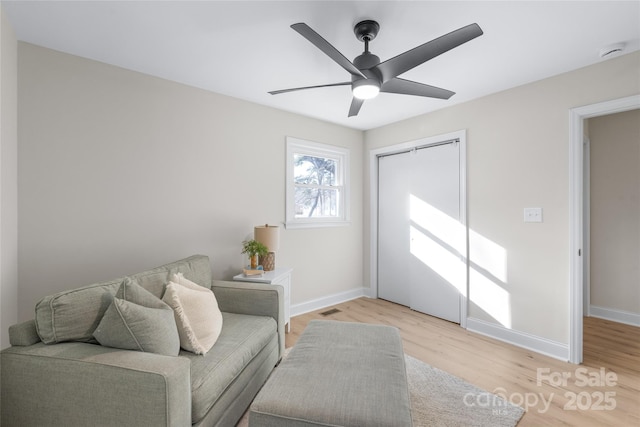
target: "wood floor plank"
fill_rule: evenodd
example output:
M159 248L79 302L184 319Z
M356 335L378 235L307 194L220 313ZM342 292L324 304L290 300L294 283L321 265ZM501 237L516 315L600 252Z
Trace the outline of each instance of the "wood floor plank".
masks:
M528 410L518 426L640 426L640 328L594 318L584 318L584 361L582 365L574 365L462 329L459 325L416 312L406 307L378 299L360 298L318 311L291 318L291 332L286 335L286 347L292 347L310 320L323 319L391 325L398 328L402 337L405 353L459 377L485 390L503 395ZM326 316L320 314L330 308L339 309L336 313ZM615 375L615 380L605 381L602 375ZM562 382L562 375L571 375Z

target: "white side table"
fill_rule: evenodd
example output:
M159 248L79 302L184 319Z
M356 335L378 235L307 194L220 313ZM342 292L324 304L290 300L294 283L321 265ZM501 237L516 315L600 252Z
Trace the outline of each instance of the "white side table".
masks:
M292 268L284 267L278 267L271 271L265 272L262 277L247 277L242 273L239 274L233 277L234 281L246 282L261 283L276 285L281 285L284 289L284 316L286 327L286 332L290 332L290 305L291 283Z

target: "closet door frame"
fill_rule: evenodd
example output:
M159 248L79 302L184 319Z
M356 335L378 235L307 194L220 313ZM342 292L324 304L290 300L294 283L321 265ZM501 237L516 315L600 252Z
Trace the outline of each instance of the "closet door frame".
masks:
M420 139L371 150L369 157L369 173L370 221L369 225L370 231L369 275L370 279L368 295L373 298L378 298L378 165L378 157L428 146L441 144L446 141L457 140L460 145L460 220L465 229L465 253L463 261L466 267L466 285L460 299L460 326L466 329L467 317L469 277L468 254L469 243L468 238L467 209L466 148L466 130L454 132Z

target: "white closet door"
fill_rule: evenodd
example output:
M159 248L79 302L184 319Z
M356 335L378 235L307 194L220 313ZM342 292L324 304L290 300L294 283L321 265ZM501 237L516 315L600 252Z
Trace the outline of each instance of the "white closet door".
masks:
M451 143L379 158L378 167L378 297L408 306L416 310L460 324L460 292L466 284L466 267L458 254L464 253L465 231L460 221L460 154L459 144Z
M410 173L408 173L411 160L408 153L386 156L378 158L378 199L379 203L378 218L379 223L378 236L378 296L383 299L401 304L410 307L409 264L408 258L410 242L408 222L409 208Z
M459 144L452 143L418 150L412 155L413 163L410 169L410 210L409 214L410 242L410 308L460 324L460 299L461 291L466 285L466 267L460 256L465 243L465 232L460 220L460 179Z

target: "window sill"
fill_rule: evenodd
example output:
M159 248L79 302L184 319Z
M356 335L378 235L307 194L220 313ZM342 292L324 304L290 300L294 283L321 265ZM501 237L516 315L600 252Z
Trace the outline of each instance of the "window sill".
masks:
M351 226L351 221L335 220L337 221L291 221L285 222L285 229L292 229L315 228L340 227Z

